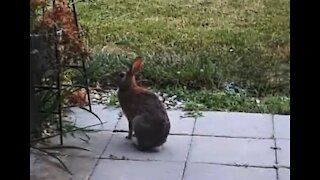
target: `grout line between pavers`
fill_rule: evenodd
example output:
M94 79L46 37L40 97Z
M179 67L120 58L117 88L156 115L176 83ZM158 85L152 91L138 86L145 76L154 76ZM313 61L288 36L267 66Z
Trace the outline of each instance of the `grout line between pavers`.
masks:
M225 166L240 167L249 168L253 168L270 169L274 169L277 167L273 166L268 166L256 165L238 164L219 163L212 162L193 162L191 163L202 164L209 164ZM127 158L123 159L121 158L117 158L103 157L99 159L107 160L122 161L130 161L147 162L164 162L177 163L181 163L181 161L162 160L152 159L145 160L141 159L135 159ZM283 166L279 166L276 168L283 168L290 169L289 167Z
M288 166L282 165L278 165L277 168L289 169L290 171L290 167Z
M110 138L103 150L101 154L100 154L98 159L97 160L97 161L93 167L91 172L90 172L89 176L87 180L91 180L90 179L92 176L98 164L102 158L103 155L111 141L114 134L112 133ZM114 129L116 128L121 118L119 118L116 124L115 123Z
M239 164L235 164L237 163L233 164L223 163L207 162L193 162L191 163L202 164L208 164L217 165L228 166L237 167L252 168L259 168L270 169L274 169L277 167L273 166L269 166L257 165Z
M278 140L285 140L290 141L290 138L275 138Z
M191 138L188 151L186 160L184 166L181 180L183 180L185 175L186 167L187 169L187 164L189 159L189 155L190 153L193 140L193 136L194 138L193 134L194 132L197 119L197 118L196 116L193 124L193 127L191 135L188 135L192 137Z
M238 136L239 137L235 136L218 135L205 135L197 134L193 134L193 131L192 134L186 133L171 133L168 135L184 136L190 136L194 137L192 136L201 137L208 137L225 138L230 138L247 139L271 139L272 141L273 137L268 137L270 138L264 137L254 137ZM125 130L114 130L111 132L116 133L125 133L129 131ZM193 130L194 132L194 129Z
M232 138L247 139L272 139L272 137L267 138L265 137L254 137L238 136L234 136L218 135L203 135L197 134L193 134L189 136L204 137L209 137L224 138Z
M277 145L275 135L275 128L274 115L272 115L272 122L273 132L273 136L272 138L274 142L275 159L275 163L276 175L277 180L279 180L279 176L278 165L278 158L277 149Z

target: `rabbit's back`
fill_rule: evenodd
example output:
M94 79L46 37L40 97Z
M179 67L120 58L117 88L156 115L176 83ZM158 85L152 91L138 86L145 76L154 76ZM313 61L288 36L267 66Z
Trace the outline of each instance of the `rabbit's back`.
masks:
M146 90L142 90L144 91L136 92L133 94L127 93L129 92L123 93L120 92L118 93L120 104L124 112L128 119L132 121L134 131L140 146L146 149L153 147L159 146L165 143L171 127L169 118L165 108L162 103L155 94Z
M169 119L166 110L164 106L157 96L153 93L147 90L140 90L142 91L130 92L118 92L118 97L120 105L124 112L128 118L128 119L132 119L136 116L140 114L145 114L149 115L153 120L149 122L152 123L159 123L169 121Z

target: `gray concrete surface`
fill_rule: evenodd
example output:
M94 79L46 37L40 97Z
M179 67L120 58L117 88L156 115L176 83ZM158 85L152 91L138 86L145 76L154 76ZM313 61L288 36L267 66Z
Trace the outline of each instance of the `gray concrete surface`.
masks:
M72 149L59 150L59 156L72 172L72 176L64 171L57 160L34 152L30 153L30 180L37 180L134 180L193 180L197 179L208 180L290 180L290 116L264 114L221 112L203 112L203 117L183 118L184 112L180 111L168 111L172 124L172 130L167 142L159 152L141 152L135 149L130 141L126 139L127 124L126 117L118 118L119 109L106 109L102 106L94 106L94 111L98 114L105 124L97 126L97 118L82 110L74 108L70 120L82 127L93 125L90 129L101 130L97 132L89 132L90 141L86 142L80 139L85 137L77 134L75 138L69 135L65 139L65 145L81 146L91 151L84 151ZM59 138L53 138L50 143L57 144Z

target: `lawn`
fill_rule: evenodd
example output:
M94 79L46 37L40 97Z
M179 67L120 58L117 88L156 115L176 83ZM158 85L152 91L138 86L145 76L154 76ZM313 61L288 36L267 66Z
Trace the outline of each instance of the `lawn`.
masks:
M94 79L105 73L128 64L134 56L141 55L145 60L144 68L138 77L140 79L146 79L149 85L161 89L179 89L184 88L192 98L194 94L213 97L210 93L223 91L226 83L235 82L238 86L247 91L246 97L264 99L268 97L279 103L281 110L283 104L286 113L290 112L289 104L287 100L290 96L290 0L284 0L151 0L96 0L76 3L80 22L87 35L87 42L92 52L93 61L91 63L93 69ZM266 112L282 113L277 104L277 108L271 108ZM208 108L219 106L218 99L216 104L211 102ZM232 110L247 111L242 108L229 108ZM286 99L286 103L282 103L282 99ZM252 108L246 110L251 111Z

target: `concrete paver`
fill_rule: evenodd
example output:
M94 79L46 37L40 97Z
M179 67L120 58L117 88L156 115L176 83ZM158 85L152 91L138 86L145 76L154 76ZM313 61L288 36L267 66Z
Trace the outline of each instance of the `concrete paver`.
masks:
M43 157L39 157L32 167L30 167L30 180L83 180L88 179L98 159L91 158L71 157L72 156L66 157L59 157L65 164L68 168L71 171L72 175L63 170L61 165L57 160L47 156L41 156Z
M184 177L184 180L198 180L196 179L203 180L277 180L276 174L276 170L271 168L251 168L230 166L218 165L214 164L192 163L188 163L187 166Z
M203 135L227 136L234 137L239 137L272 138L273 133L272 115L267 114L245 113L240 113L234 112L230 113L226 112L204 112L203 117L199 117L196 122L194 134Z
M290 138L290 116L280 115L274 115L274 120L275 138L291 139Z
M281 166L290 167L290 141L288 140L277 139L276 142L278 148L277 152L278 164Z
M290 169L280 168L278 170L279 179L277 180L290 180Z
M82 140L79 138L87 139L85 138L87 137L83 136L76 135L76 138L72 137L71 135L67 135L67 138L64 138L64 145L80 147L90 150L91 151L87 151L75 149L62 149L59 151L66 155L77 156L90 157L99 158L103 151L106 147L107 143L109 142L112 135L112 132L101 131L99 132L93 132L87 133L90 138L91 139L87 142ZM53 137L51 144L54 145L60 145L60 140L58 136L54 138Z
M110 143L102 156L103 158L107 158L111 157L120 158L125 157L126 159L137 160L150 160L173 161L182 162L186 161L189 148L191 141L191 137L189 136L170 135L167 140L167 141L159 152L142 152L137 150L133 145L131 140L128 140L124 137L128 134L124 133L117 133L113 135Z
M99 120L92 114L91 113L79 108L75 107L71 108L72 111L69 113L70 121L75 122L77 127L85 127L95 125L92 127L88 129L105 130L113 131L118 122L119 118L119 114L120 110L111 107L109 108L104 107L106 106L100 105L92 105L92 110L95 114L99 116L99 117L103 123L102 125L101 125Z
M192 118L181 118L185 113L181 111L168 111L172 126L171 133L163 147L159 152L139 152L132 144L130 140L125 139L127 133L113 130L120 130L127 131L127 121L124 116L119 120L118 116L120 109L105 108L100 105L94 105L93 110L106 124L100 127L98 120L91 114L78 108L73 108L74 113L70 115L78 126L83 127L90 125L97 125L91 128L103 131L87 133L91 138L88 143L79 139L79 134L74 138L69 135L64 140L64 144L86 148L92 151L84 151L72 149L61 150L63 154L67 154L70 156L59 156L69 168L74 175L71 175L64 171L58 161L52 158L30 154L30 180L101 180L112 179L119 180L124 179L137 180L162 179L179 180L189 180L198 179L209 180L213 179L218 180L277 180L277 170L279 180L290 180L290 116L248 113L204 112L204 117ZM52 138L52 144L59 144L59 137ZM275 169L277 155L279 170ZM80 136L85 140L85 136Z
M190 153L190 162L203 162L210 163L233 164L241 164L255 166L267 166L272 167L275 163L275 151L271 148L274 144L273 140L269 139L252 139L234 138L200 137L193 137L193 140Z
M173 162L151 161L131 161L115 160L101 159L98 165L94 171L90 180L152 180L179 180L182 178L182 174L184 166L184 162Z

